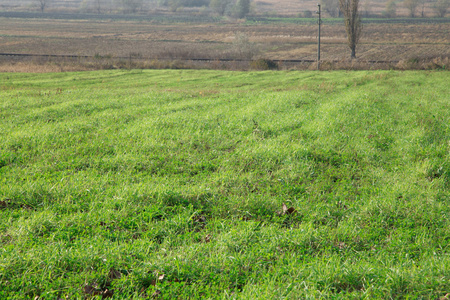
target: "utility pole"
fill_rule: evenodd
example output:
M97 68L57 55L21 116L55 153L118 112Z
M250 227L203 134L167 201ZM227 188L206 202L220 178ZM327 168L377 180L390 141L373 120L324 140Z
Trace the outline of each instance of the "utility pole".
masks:
M319 71L320 67L320 47L321 29L321 6L322 5L318 4L318 11L316 12L318 15L318 46L317 63L317 68Z

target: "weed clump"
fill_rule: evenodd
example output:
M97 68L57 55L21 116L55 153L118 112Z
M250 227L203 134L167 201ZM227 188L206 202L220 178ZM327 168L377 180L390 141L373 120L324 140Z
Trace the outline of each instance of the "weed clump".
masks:
M252 61L250 64L251 69L258 70L274 70L278 69L278 64L272 60L268 59L259 59Z

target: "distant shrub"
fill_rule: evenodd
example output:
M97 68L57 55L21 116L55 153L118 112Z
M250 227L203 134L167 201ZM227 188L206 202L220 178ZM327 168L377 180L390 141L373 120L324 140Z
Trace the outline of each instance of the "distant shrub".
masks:
M278 69L278 64L275 62L271 60L267 59L258 59L251 62L250 65L251 68L257 70L271 70Z
M399 61L397 65L396 64L396 69L405 70L444 70L448 69L449 59L448 57L437 57L432 59L428 58L411 58Z
M396 12L397 8L396 4L394 0L387 1L385 11L382 12L383 17L392 18L393 18L396 16Z
M171 10L176 11L176 8L183 7L199 7L208 6L210 2L209 0L162 0L157 3L162 6L167 6L171 8Z
M307 10L305 11L304 11L302 15L303 15L304 18L312 18L313 15L312 12L313 11Z
M445 17L446 14L450 7L450 0L439 0L434 3L433 7L432 7L435 12L437 17Z
M231 9L232 4L233 4L231 0L211 0L209 4L209 6L212 10L220 15L225 15L226 11Z
M257 48L256 48L254 43L250 42L248 35L244 33L239 32L234 36L233 46L235 53L236 57L240 59L250 59L254 57L257 53Z
M250 0L238 0L236 4L235 16L239 18L243 18L247 16L249 14L250 10Z

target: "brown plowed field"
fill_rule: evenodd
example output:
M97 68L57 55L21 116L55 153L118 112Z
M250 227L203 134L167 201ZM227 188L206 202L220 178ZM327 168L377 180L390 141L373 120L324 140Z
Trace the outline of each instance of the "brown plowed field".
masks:
M262 24L245 24L241 22L231 22L200 24L169 23L165 24L146 21L74 20L0 18L0 53L11 53L102 56L113 57L126 57L131 56L152 59L226 58L237 59L251 59L262 58L287 60L298 59L315 59L317 55L317 24L294 24L284 23ZM365 24L363 37L357 49L357 57L362 60L388 60L395 61L417 59L449 58L450 54L450 23L419 23L371 23ZM322 60L346 60L349 56L344 27L341 23L322 25Z

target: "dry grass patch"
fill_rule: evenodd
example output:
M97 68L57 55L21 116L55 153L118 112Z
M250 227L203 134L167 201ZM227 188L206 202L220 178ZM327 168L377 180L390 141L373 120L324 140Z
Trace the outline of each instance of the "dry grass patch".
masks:
M0 64L0 72L10 72L33 73L43 73L64 72L82 71L93 70L81 65L64 65L66 66L51 64L39 64L31 62L20 62L16 63L10 63Z

